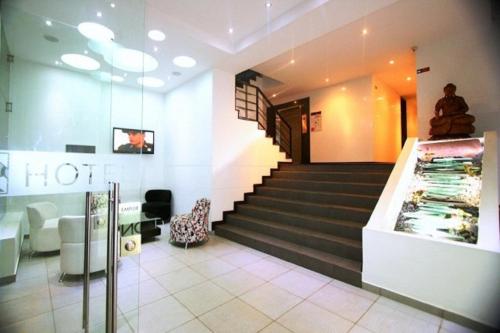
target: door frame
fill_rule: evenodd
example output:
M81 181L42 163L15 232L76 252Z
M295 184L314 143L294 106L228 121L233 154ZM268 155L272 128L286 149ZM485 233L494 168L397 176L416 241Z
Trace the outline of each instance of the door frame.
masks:
M301 113L301 117L306 116L307 131L306 133L302 133L301 138L302 157L300 162L303 164L310 164L310 100L309 96L304 98L272 106L274 110L279 113L280 109L288 109L295 106L299 107Z

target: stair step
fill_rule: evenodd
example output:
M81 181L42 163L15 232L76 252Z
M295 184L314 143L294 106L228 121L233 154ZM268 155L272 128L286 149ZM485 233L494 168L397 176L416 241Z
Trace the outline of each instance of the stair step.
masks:
M361 241L336 236L325 233L294 226L286 225L271 221L258 219L238 214L231 214L227 216L227 223L231 225L281 239L290 242L330 253L342 257L358 261L362 261L362 246Z
M391 163L357 162L333 163L320 163L300 164L296 164L285 162L279 162L279 169L285 171L297 171L301 170L310 171L340 171L355 172L364 171L373 172L377 171L390 173L395 165Z
M225 224L215 225L215 232L219 235L269 254L313 270L334 278L357 286L361 286L361 263L357 261L344 258L331 254L299 245L273 237L256 232L240 228L236 226Z
M322 204L305 203L300 201L292 200L279 199L272 197L257 195L249 195L247 198L247 202L258 206L268 207L301 214L306 214L316 216L327 217L345 220L356 221L366 223L371 215L372 210L363 208L342 205Z
M361 183L337 182L327 181L300 180L281 178L279 179L275 178L265 178L263 184L267 186L284 188L305 190L312 191L335 192L340 192L350 194L354 194L375 195L380 196L384 188L385 184Z
M258 206L250 204L239 204L236 208L236 212L243 215L263 220L271 221L287 225L305 228L330 234L335 234L341 237L349 238L357 240L361 240L361 230L364 224L351 221L345 221L308 215L293 213L272 208Z
M369 183L382 184L386 182L389 176L389 173L373 172L350 172L328 171L313 171L307 170L299 171L295 171L274 170L271 177L280 179L284 178L286 179L303 180L326 181L346 182L353 183Z
M378 196L373 195L369 195L335 192L313 191L294 189L287 189L278 187L266 186L261 186L256 188L256 193L267 196L293 200L297 200L305 202L329 204L330 203L334 203L342 205L349 205L357 207L368 208L373 209L378 201Z

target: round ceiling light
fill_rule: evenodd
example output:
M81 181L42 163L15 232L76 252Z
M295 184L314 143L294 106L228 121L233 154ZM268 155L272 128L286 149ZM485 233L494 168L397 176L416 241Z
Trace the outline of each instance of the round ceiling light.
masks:
M112 30L103 25L97 23L91 22L83 22L78 25L78 30L82 35L91 40L106 42L114 39L114 34Z
M72 67L83 70L95 70L100 68L100 63L92 58L90 57L78 54L65 54L61 56L61 60L66 64Z
M137 80L137 82L141 85L148 87L157 88L161 87L164 85L164 81L160 79L153 77L139 77Z
M96 53L100 54L104 57L112 57L113 54L115 50L122 47L122 46L117 43L113 41L103 41L89 40L87 44L90 49Z
M173 62L176 66L184 68L188 68L192 67L196 65L196 60L188 56L178 56L173 59Z
M120 83L124 81L124 77L117 75L113 75L111 78L111 80L115 82Z
M159 64L157 60L152 56L141 51L133 49L125 48L117 48L113 50L112 54L104 54L104 60L114 67L125 71L134 72L149 72L155 70Z
M148 33L148 37L153 40L156 41L161 41L165 40L166 36L162 31L158 30L150 30Z

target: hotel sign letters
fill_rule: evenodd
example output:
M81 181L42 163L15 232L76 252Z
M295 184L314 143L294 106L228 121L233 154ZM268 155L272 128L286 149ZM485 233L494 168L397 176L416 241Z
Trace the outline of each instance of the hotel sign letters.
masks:
M8 169L3 173L8 174L7 184L1 187L8 187L8 191L0 191L0 196L14 196L81 192L92 191L106 191L108 187L108 182L119 181L123 186L132 188L140 184L140 176L141 164L140 159L136 156L109 154L91 154L39 152L31 151L0 151L0 155L8 156Z

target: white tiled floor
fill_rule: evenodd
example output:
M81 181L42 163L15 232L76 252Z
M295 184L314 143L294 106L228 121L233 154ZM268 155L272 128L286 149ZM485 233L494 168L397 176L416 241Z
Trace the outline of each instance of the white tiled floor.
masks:
M215 332L261 332L266 333L297 332L347 332L356 333L379 332L472 332L466 328L413 308L322 275L222 238L212 235L208 243L202 246L185 250L169 244L166 236L144 245L141 256L121 258L119 266L118 315L119 332L190 332L194 333ZM59 255L21 257L17 282L0 287L0 332L35 332L39 333L62 332L81 332L82 280L74 277L59 283ZM103 276L94 276L91 285L91 332L104 332L105 282ZM168 226L164 226L163 234L167 235Z

